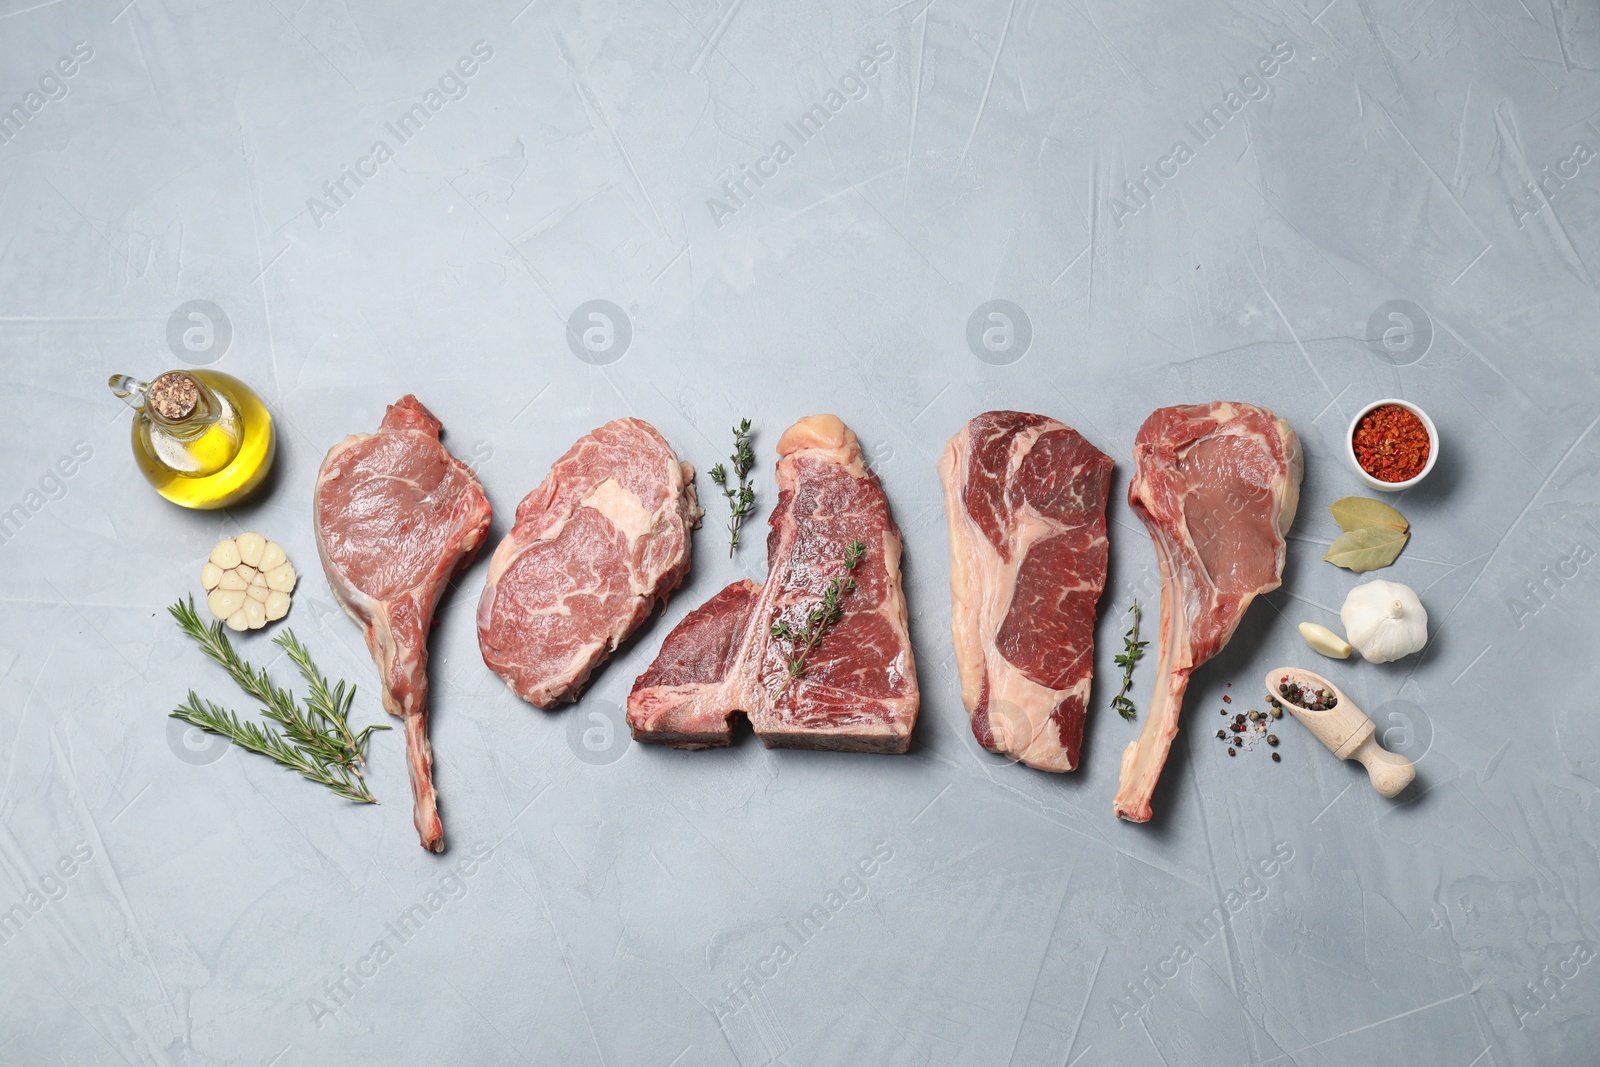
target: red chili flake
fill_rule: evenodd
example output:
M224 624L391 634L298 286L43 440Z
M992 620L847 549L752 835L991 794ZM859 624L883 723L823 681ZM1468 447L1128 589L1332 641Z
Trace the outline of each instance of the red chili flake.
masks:
M1384 482L1405 482L1420 474L1428 461L1431 450L1431 442L1425 425L1415 413L1397 404L1385 404L1363 416L1353 433L1352 444L1358 462L1368 474Z
M1227 695L1223 695L1222 699L1224 703L1231 703L1231 697Z

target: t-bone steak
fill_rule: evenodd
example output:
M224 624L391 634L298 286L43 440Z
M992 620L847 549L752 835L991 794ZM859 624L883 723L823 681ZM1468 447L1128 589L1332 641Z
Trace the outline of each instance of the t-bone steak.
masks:
M856 435L833 415L805 417L781 435L776 476L779 498L769 520L767 582L738 581L689 614L668 636L656 661L638 678L628 701L628 719L634 738L692 749L730 743L732 716L743 711L766 746L899 753L907 749L920 702L900 572L901 538L876 475L866 467ZM866 545L865 556L850 574L858 586L841 599L842 615L805 662L803 675L785 688L793 645L771 632L779 621L800 630L832 579L846 575L843 559L853 540Z
M678 588L690 567L690 532L700 519L691 465L680 461L656 429L638 418L612 420L578 440L553 466L544 481L519 503L514 526L493 552L477 615L480 648L485 662L519 697L544 709L577 698L593 670Z
M331 448L317 475L314 498L315 531L321 560L333 593L348 614L360 624L381 677L384 707L404 722L415 822L424 849L443 851L443 834L431 772L432 751L428 735L427 641L436 607L451 577L472 562L491 520L491 508L477 476L440 444L441 423L410 394L389 406L377 433L353 435Z
M1242 403L1217 402L1159 409L1149 416L1136 436L1129 501L1153 537L1162 579L1161 620L1155 689L1140 736L1123 754L1115 811L1123 819L1142 823L1152 817L1151 798L1177 729L1181 706L1191 673L1225 647L1255 596L1279 587L1285 559L1286 537L1297 509L1303 458L1297 435L1269 410Z
M1070 427L1042 415L993 410L976 417L950 440L939 463L950 535L953 636L962 689L975 737L985 748L1045 771L1070 771L1077 768L1092 680L1096 606L1106 582L1108 551L1105 515L1113 461Z

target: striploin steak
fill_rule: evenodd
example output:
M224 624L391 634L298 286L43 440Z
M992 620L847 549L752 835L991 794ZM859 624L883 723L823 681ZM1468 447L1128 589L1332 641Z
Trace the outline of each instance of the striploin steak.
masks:
M769 521L767 582L738 581L689 614L668 636L657 659L637 680L628 702L628 723L636 739L692 749L730 743L732 717L742 711L766 746L903 753L907 749L920 702L900 574L901 539L878 479L865 465L857 437L834 415L804 418L781 435L776 480L780 495ZM772 633L775 623L801 629L831 580L847 575L858 584L841 602L842 614L805 662L803 676L788 683L792 644ZM842 563L853 540L867 546L863 560L848 573Z
M544 709L577 698L592 671L680 585L690 566L690 531L700 519L691 465L680 461L653 426L634 417L611 421L579 439L553 466L544 481L520 502L514 526L493 553L477 616L480 648L485 662L518 696Z
M1297 509L1303 458L1297 434L1269 410L1242 403L1217 402L1159 409L1147 418L1137 435L1134 450L1135 469L1128 500L1153 537L1162 579L1161 622L1156 683L1140 737L1124 751L1114 813L1124 819L1142 823L1152 818L1151 798L1177 729L1182 702L1191 673L1225 647L1255 596L1279 587L1285 559L1286 537Z
M363 627L366 642L380 672L385 708L404 722L416 827L424 849L443 851L443 834L432 777L428 719L427 639L437 605L449 579L471 562L482 542L491 519L491 508L477 476L440 443L441 424L414 396L406 395L388 408L377 433L353 435L331 448L317 475L314 498L315 533L322 563L333 593L346 612Z
M993 410L977 416L950 440L939 463L950 535L953 636L962 689L975 737L985 748L1045 771L1070 771L1077 768L1092 680L1096 606L1106 582L1108 549L1105 513L1113 461L1070 427L1042 415Z

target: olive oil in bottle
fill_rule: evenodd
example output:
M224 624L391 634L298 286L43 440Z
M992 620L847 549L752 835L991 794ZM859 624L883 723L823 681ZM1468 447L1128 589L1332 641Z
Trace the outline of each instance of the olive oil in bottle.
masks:
M115 394L136 410L131 436L134 457L142 473L163 497L186 508L202 509L224 508L244 498L265 479L275 454L275 436L271 415L257 394L235 377L211 370L167 371L148 383L123 375L113 375L108 383Z

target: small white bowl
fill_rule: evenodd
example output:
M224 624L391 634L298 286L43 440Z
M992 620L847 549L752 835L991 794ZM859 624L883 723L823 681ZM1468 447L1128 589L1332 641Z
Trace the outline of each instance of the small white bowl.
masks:
M1356 413L1348 426L1344 441L1347 460L1352 470L1368 487L1381 492L1397 492L1416 486L1430 473L1438 459L1440 443L1438 431L1428 414L1416 405L1401 399L1392 398L1375 401L1369 404ZM1387 405L1394 405L1404 408L1419 417L1427 432L1430 443L1429 456L1421 472L1411 479L1400 482L1389 482L1374 477L1362 468L1355 454L1353 442L1354 434L1362 419L1373 410Z

